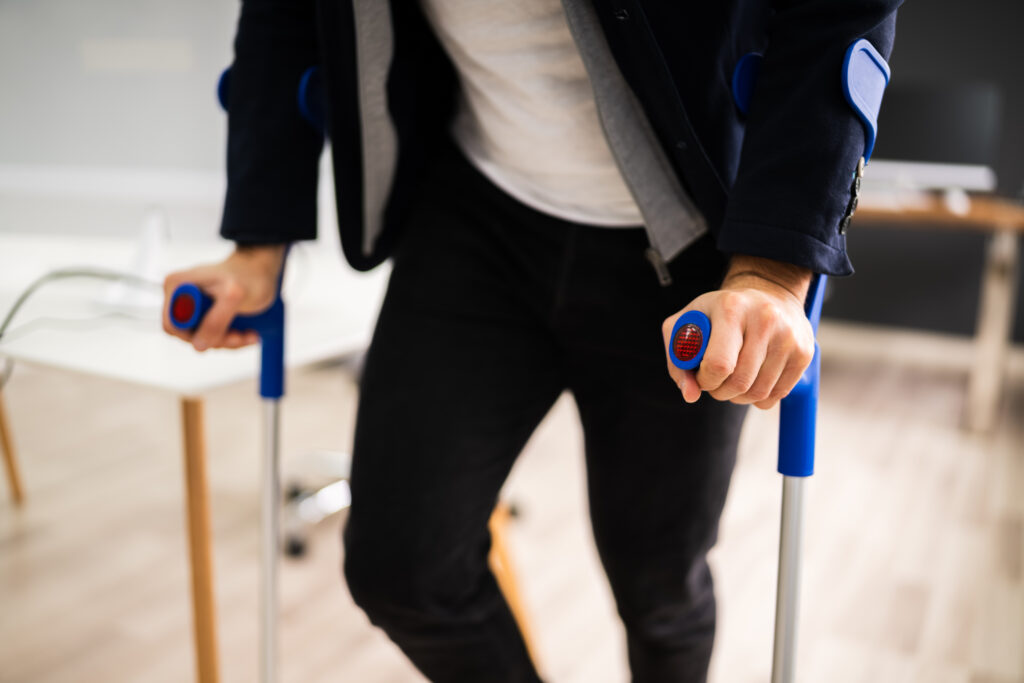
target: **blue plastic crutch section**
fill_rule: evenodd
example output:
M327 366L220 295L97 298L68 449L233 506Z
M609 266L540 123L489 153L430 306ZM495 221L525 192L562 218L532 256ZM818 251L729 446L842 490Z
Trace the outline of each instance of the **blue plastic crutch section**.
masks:
M877 121L885 88L888 84L891 76L891 71L885 59L867 39L859 39L850 45L846 51L842 67L841 78L844 97L864 124L866 136L864 157L866 162L870 160L877 134Z
M763 54L752 52L742 56L735 66L731 82L731 88L735 104L743 115L748 114L754 90L763 59Z
M783 476L806 477L813 474L816 430L816 419L820 374L820 351L816 341L813 360L789 395L781 401L778 460L777 469ZM675 366L688 371L697 368L702 360L710 337L710 322L706 315L698 311L688 311L676 321L670 339L670 359ZM824 298L827 276L817 274L812 281L805 304L805 311L816 338ZM687 324L698 325L703 336L699 350L690 360L680 360L674 352L677 336Z
M326 135L326 102L324 97L321 70L319 66L311 66L305 70L300 78L296 92L296 103L300 114L307 123L322 135ZM218 79L216 90L217 100L224 111L228 111L232 67L229 66L223 71Z
M284 394L284 305L280 295L281 282L279 278L277 296L271 306L260 314L235 316L229 327L235 331L256 331L261 339L260 395L265 398L278 399ZM214 301L194 284L187 283L178 287L171 296L169 314L172 325L181 330L194 331ZM310 67L301 77L298 92L298 105L303 117L323 134L323 104L318 67ZM228 66L220 75L216 88L217 100L224 111L228 111L232 67ZM320 125L308 115L316 111L320 112ZM181 297L188 299L184 306L177 305ZM176 313L188 313L179 317Z
M227 112L228 108L231 74L231 67L229 66L223 70L218 79L216 87L216 92L217 100L223 110Z
M265 398L276 399L284 394L284 326L285 308L279 293L275 300L268 309L258 314L235 316L230 325L230 329L240 331L254 331L259 334L261 342L260 395ZM181 330L194 331L213 304L213 299L199 289L195 284L185 283L174 290L169 302L169 317L172 325Z
M841 81L844 97L865 127L865 162L870 161L877 135L877 123L884 92L891 78L891 70L886 60L867 39L859 39L850 45L845 53L841 71ZM763 59L762 53L750 52L740 57L734 69L731 81L731 88L734 101L742 115L748 114Z
M816 341L813 360L789 395L781 401L780 412L779 445L777 470L783 475L797 477L812 476L814 469L816 418L820 377L820 350ZM826 275L817 275L812 281L806 302L805 309L815 337L818 330L827 279Z
M326 103L324 97L320 66L311 66L305 71L300 79L297 94L297 102L300 113L306 121L322 135L326 135Z

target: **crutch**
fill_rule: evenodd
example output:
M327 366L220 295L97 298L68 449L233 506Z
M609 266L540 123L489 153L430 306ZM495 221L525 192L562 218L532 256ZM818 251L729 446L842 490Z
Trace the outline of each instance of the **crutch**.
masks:
M279 508L280 498L279 465L280 444L279 433L279 413L280 399L284 392L284 325L285 309L280 294L280 279L277 298L267 310L257 315L239 315L230 324L232 330L258 332L261 341L260 394L263 400L264 428L261 493L260 594L260 679L261 683L273 683L277 678L277 592L279 537ZM182 330L193 331L212 304L212 299L193 284L182 284L174 291L169 302L169 317L174 326Z
M781 520L772 672L771 683L791 683L794 679L799 589L803 494L803 481L813 473L814 461L816 414L820 371L820 352L816 341L812 362L790 394L781 401L778 460L778 470L783 477ZM688 311L677 320L671 335L671 359L676 366L686 370L695 370L700 364L710 336L711 327L708 317L699 311ZM819 274L813 280L806 299L805 310L816 337L827 277Z
M279 432L280 400L284 392L284 328L285 308L280 294L284 265L278 281L277 296L269 308L260 314L236 316L229 327L234 330L258 332L261 341L260 394L263 400L264 435L261 489L260 596L260 682L273 683L277 678L277 596L280 528L280 436ZM178 287L172 294L169 304L169 317L172 324L180 330L194 331L212 304L212 299L193 284L187 283ZM297 104L301 115L320 133L324 134L322 91L318 67L311 67L302 74L297 91ZM221 73L217 86L217 99L226 112L229 99L231 67Z

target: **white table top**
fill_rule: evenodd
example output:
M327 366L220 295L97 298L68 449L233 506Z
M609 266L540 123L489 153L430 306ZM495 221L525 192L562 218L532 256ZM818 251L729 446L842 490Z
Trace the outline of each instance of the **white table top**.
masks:
M75 279L45 284L20 310L0 343L0 355L14 360L101 376L156 388L186 396L195 396L219 386L254 377L258 375L258 349L194 351L190 346L161 332L158 306L155 301L134 309L104 302L111 295L109 282ZM335 246L298 245L289 257L285 281L287 367L292 368L360 352L368 343L387 279L386 266L364 274L350 269ZM0 318L4 317L17 296L37 277L58 267L98 267L130 271L137 245L131 240L94 237L0 233ZM231 250L230 242L211 242L168 245L161 251L164 272L203 262L219 260Z

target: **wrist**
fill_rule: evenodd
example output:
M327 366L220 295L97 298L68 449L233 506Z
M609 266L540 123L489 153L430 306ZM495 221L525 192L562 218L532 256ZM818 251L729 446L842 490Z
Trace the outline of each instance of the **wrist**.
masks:
M721 289L743 288L748 287L785 294L793 297L802 305L805 300L813 274L809 269L770 259L739 254L734 254L731 259Z
M287 245L281 244L255 245L251 244L238 244L230 257L249 266L263 270L276 277L282 266Z

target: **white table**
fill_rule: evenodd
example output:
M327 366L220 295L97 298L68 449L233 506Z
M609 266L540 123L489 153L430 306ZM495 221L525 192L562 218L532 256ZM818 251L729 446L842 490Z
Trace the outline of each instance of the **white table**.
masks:
M46 285L24 305L0 344L0 355L15 361L93 375L160 389L181 397L187 519L190 553L197 673L200 683L212 683L218 679L216 624L213 595L212 561L202 395L217 387L258 376L258 349L196 353L187 344L163 334L158 321L159 307L137 310L130 318L102 302L110 283L73 280ZM290 369L360 352L368 343L387 279L387 267L362 275L345 266L341 252L332 246L298 246L289 257L285 286L287 312L286 365ZM56 268L83 266L127 270L133 261L135 243L122 239L0 233L0 316L4 316L18 294L39 276ZM227 241L171 245L164 250L166 271L220 258L232 249ZM21 503L22 491L0 393L0 446L3 450L15 501Z

